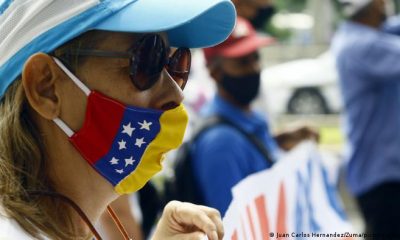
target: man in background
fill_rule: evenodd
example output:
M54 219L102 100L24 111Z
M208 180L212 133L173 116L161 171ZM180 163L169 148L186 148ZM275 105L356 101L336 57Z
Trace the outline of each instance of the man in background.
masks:
M376 238L383 239L400 239L400 115L400 38L392 33L398 32L394 27L386 24L386 0L340 0L344 14L348 19L339 28L333 41L332 49L336 57L345 108L346 130L348 141L348 184L351 191L356 197L365 219L368 233L376 234Z
M271 43L271 38L259 36L248 21L239 17L234 31L227 41L215 47L209 48L204 51L209 72L217 87L217 92L213 100L206 105L202 112L203 118L220 117L227 120L248 134L258 139L264 150L268 152L273 162L277 158L279 150L277 143L270 133L267 121L264 116L251 110L251 104L258 94L260 85L260 65L258 49ZM253 173L269 168L271 163L249 139L232 126L225 124L218 124L202 133L192 145L193 173L206 205L216 208L224 215L232 199L231 188L241 180ZM306 138L316 139L317 135L306 127L284 135L285 141L280 141L287 150Z

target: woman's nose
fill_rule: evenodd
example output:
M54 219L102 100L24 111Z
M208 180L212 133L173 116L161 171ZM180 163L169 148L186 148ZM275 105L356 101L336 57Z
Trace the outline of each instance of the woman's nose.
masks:
M153 90L152 95L153 95L151 103L152 108L163 110L169 110L174 108L180 105L184 98L183 92L181 88L176 81L172 78L168 72L164 69L162 73L159 81L153 86Z

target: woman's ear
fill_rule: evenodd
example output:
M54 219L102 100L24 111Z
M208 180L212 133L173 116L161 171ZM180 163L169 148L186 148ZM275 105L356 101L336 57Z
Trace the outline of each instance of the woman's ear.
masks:
M59 84L57 84L61 76L60 71L51 56L43 53L38 53L31 56L25 63L22 74L22 84L28 101L31 107L40 115L44 118L50 120L58 117L60 112L60 99Z

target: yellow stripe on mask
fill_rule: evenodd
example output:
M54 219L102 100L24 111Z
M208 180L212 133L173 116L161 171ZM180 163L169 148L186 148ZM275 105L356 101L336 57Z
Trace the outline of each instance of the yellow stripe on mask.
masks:
M171 150L179 147L182 143L188 120L188 116L185 108L183 104L182 104L176 108L164 112L160 118L160 131L154 140L147 147L136 169L115 186L115 191L120 194L127 194L135 192L142 188L150 179L153 176L162 169L161 162L164 158L165 153Z

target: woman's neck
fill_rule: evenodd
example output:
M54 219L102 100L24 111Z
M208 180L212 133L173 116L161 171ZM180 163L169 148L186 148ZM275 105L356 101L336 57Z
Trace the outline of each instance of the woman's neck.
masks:
M51 151L48 151L49 160L50 178L52 181L57 192L69 198L78 205L88 218L92 224L96 223L109 204L118 197L111 184L88 164L69 142L67 141L62 144L54 144L58 141L53 141L53 143L48 142L49 145L54 145L50 147ZM89 230L85 225L81 217L76 213L71 213L72 220L77 229L81 229L81 225L84 232L88 232ZM63 140L59 139L58 143Z

